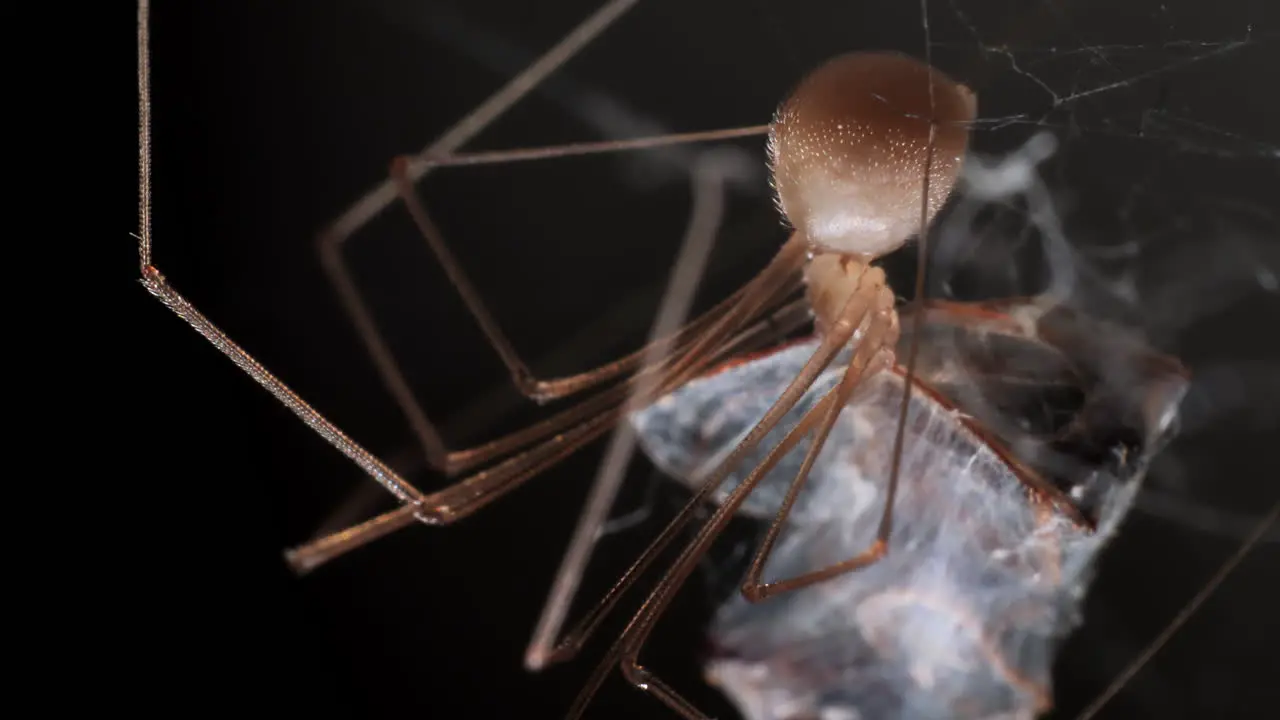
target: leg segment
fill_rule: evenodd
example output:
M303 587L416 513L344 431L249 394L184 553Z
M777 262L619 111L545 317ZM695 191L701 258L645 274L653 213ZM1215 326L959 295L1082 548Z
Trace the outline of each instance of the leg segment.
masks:
M868 548L849 559L799 576L769 583L760 583L762 573L785 520L805 478L805 473L799 475L786 496L780 509L750 567L741 592L749 602L758 602L772 596L805 588L849 572L864 568L883 558L888 550L888 540L892 530L891 511L899 479L899 473L891 470L885 504L876 538ZM1033 495L1033 499L1048 512L1050 507L1055 508L1082 528L1092 528L1091 524L1065 494L1020 461L995 437L969 418L958 416L959 421L992 450ZM951 403L925 386L919 384L916 389L947 409L957 410Z
M704 718L698 711L636 662L640 650L660 615L701 558L764 476L829 412L836 400L835 388L807 413L787 435L720 505L662 578L589 679L570 712L569 718L578 718L615 663L620 664L625 676L642 689L654 693L667 705L686 718ZM856 293L849 300L802 371L744 440L716 470L655 542L566 640L563 646L567 655L576 650L618 598L688 521L699 506L713 495L745 453L756 445L796 403L863 323L867 309L866 297ZM809 451L815 454L822 449L816 445ZM868 336L887 331L883 327Z
M169 284L155 266L147 265L142 268L142 284L155 296L287 407L318 434L354 462L403 502L414 504L423 501L423 495L393 470L349 437L312 407L215 326Z
M536 378L515 351L453 255L416 194L413 183L431 169L457 165L508 162L617 151L668 144L724 139L762 133L766 127L752 127L606 143L584 144L471 155L437 155L425 163L415 158L403 157L393 160L389 185L401 199L427 245L508 370L514 384L521 393L539 403L567 397L637 370L645 354L651 350L664 351L679 347L733 307L739 296L727 299L682 330L632 354L583 373L546 380ZM389 393L405 415L429 465L451 477L483 463L502 453L487 454L479 448L451 452L415 397L403 373L385 341L345 265L341 248L350 230L340 223L319 238L318 248L321 263Z
M610 430L631 404L644 404L681 385L723 357L723 352L760 333L754 329L741 333L741 328L798 288L797 272L804 260L804 244L793 237L764 271L733 296L733 303L689 341L672 360L642 370L623 383L530 428L466 452L473 454L467 461L477 463L534 443L538 443L445 489L419 499L412 515L429 524L448 524L473 513ZM397 510L286 553L295 568L304 571L409 523L405 511ZM648 391L637 393L642 383L648 383Z
M836 391L836 399L824 417L810 451L806 456L779 509L752 561L741 591L749 601L757 602L773 595L819 582L839 573L863 567L880 559L885 553L891 525L882 518L875 542L867 549L841 564L789 579L768 583L760 582L764 567L798 496L808 478L809 472L835 421L866 372L874 373L893 366L892 349L896 343L898 330L892 292L882 286L870 289L873 294L864 301L864 306L876 302L877 306L873 308L866 340L858 349ZM884 516L891 514L899 473L894 472L890 475Z

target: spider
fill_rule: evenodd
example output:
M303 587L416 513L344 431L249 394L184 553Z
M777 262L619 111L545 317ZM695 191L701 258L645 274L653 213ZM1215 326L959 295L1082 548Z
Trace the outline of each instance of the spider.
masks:
M313 427L406 503L400 510L298 550L291 557L305 567L413 521L442 524L456 521L495 500L577 446L605 432L625 410L664 395L713 367L750 338L752 323L793 292L805 287L822 339L813 358L761 423L755 443L780 420L838 355L857 339L841 380L828 398L806 415L802 427L821 436L834 426L838 411L866 380L891 368L898 325L893 299L881 272L869 264L869 259L894 249L927 224L947 196L964 152L964 125L975 113L972 94L927 66L883 53L845 56L813 76L781 111L772 138L781 205L798 230L770 266L744 289L685 330L656 344L666 359L654 366L641 363L642 352L593 372L554 381L537 381L515 361L509 363L520 387L539 400L562 396L616 379L644 365L635 376L585 404L555 416L528 431L471 451L438 453L437 465L456 473L543 437L550 439L442 491L425 496L336 429L215 328L169 286L149 261L149 236L143 245L144 281L150 289ZM862 83L892 78L899 72L906 78L928 77L928 82L861 86L873 100L860 108L894 108L886 117L866 119L872 139L841 157L833 146L809 146L809 132L822 134L825 94L809 95L804 88L822 87L825 81ZM611 655L636 653L662 606L680 580L681 568L665 579ZM1017 479L1034 490L1033 499L1082 527L1089 522L1061 491L1010 461ZM892 495L900 474L894 459L878 539L838 572L868 565L883 557L891 531ZM433 236L430 220L408 187L414 164L405 160L394 169L397 188L428 240ZM708 528L733 512L753 484L749 476L724 501ZM839 187L850 167L882 170L881 176L860 179L852 189ZM872 212L850 215L838 200L861 191ZM640 674L640 680L682 712L681 700ZM705 531L682 559L693 558L715 533ZM494 326L475 297L469 302L483 325ZM636 567L643 567L673 534L668 531ZM762 586L759 597L800 585ZM698 501L714 493L714 477L703 485ZM899 429L892 456L900 458L904 434ZM426 161L441 167L457 160L446 155ZM740 456L753 447L750 435L735 453ZM838 114L836 123L863 119ZM805 107L809 101L819 105L810 115ZM515 355L497 343L508 361ZM796 116L788 125L788 106Z

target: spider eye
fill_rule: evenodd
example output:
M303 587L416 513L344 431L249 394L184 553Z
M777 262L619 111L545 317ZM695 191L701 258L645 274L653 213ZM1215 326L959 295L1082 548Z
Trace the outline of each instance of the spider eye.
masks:
M861 52L839 56L813 71L780 107L771 128L769 146L771 166L781 208L790 222L814 244L828 251L875 257L895 250L920 230L920 194L929 145L932 83L932 115L936 125L927 210L928 221L940 209L955 184L967 146L969 124L976 116L976 99L969 89L925 64L906 55L884 52Z

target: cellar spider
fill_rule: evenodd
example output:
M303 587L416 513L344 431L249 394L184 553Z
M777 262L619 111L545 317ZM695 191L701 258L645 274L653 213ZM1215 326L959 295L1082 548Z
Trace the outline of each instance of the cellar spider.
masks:
M965 123L966 91L947 83L942 112L937 112L934 81L929 83L929 105L897 111L898 121L929 129L927 141L916 135L913 150L924 150L923 167L914 168L924 182L923 203L886 202L885 217L894 217L893 229L868 246L844 247L840 238L823 232L850 219L837 216L803 229L814 237L794 236L765 273L687 330L655 345L668 359L641 372L620 391L551 419L525 433L462 453L438 452L433 459L449 473L461 472L558 426L583 422L540 450L472 477L470 483L425 496L338 431L212 326L177 294L150 263L149 233L143 228L144 283L307 422L407 504L401 510L295 551L290 557L305 568L415 520L447 524L474 512L588 439L604 432L621 412L659 396L707 370L753 340L751 323L799 288L798 277L814 241L821 252L807 266L810 294L824 338L814 364L801 374L789 395L791 401L856 334L860 342L842 381L819 411L806 416L806 427L821 433L830 429L838 408L855 392L863 376L886 371L893 364L891 350L897 330L892 298L879 274L851 250L865 250L862 256L888 251L925 226L946 197L964 149L952 132ZM663 582L611 654L633 659L659 612L690 567L689 561L714 537L716 524L727 518L751 486L746 482L727 499L682 559L683 564ZM619 377L643 365L640 353L589 374L548 381L534 381L505 343L495 342L522 390L539 399L566 396ZM1068 498L1027 471L1018 476L1038 491L1037 501L1082 525L1088 524ZM400 162L394 172L407 205L430 240L432 231L415 198L405 190L414 162ZM841 571L874 561L882 552L891 528L887 501L880 540ZM502 337L476 297L455 279L490 337ZM628 582L675 534L674 523L622 582ZM784 209L787 195L800 194L802 207L810 202L808 196L780 179ZM784 148L777 159L784 178L790 156ZM886 481L891 495L899 476L896 466ZM901 457L902 430L894 440L894 457ZM709 498L714 482L708 482L695 500ZM452 160L446 155L426 162L446 166ZM609 414L593 420L584 418L603 408ZM765 595L779 588L764 586L754 592ZM626 665L634 680L641 671L634 665ZM645 392L637 392L647 378L653 385ZM817 191L819 207L830 200ZM668 694L664 698L678 707L678 698ZM909 179L903 187L918 188L917 181ZM687 522L692 515L684 514L676 522ZM897 100L887 91L881 97Z

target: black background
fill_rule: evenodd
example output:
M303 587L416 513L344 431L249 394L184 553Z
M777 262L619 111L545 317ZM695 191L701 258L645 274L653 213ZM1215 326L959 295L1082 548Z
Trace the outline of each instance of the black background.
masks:
M1139 508L1104 557L1085 621L1061 653L1055 687L1063 718L1095 697L1234 549L1247 524L1276 502L1277 302L1264 274L1280 272L1274 206L1280 184L1277 25L1270 3L934 2L935 63L976 88L987 119L1025 113L1063 136L1062 160L1051 173L1073 242L1103 248L1136 243L1137 303L1126 305L1088 288L1088 300L1142 324L1155 344L1187 360L1199 383L1187 400L1187 432L1152 471L1150 508L1180 507L1174 520ZM475 518L445 530L411 528L298 580L286 570L279 552L304 540L353 495L357 514L391 507L377 487L137 286L131 317L140 332L149 418L123 430L149 447L134 483L140 518L136 560L150 582L134 604L147 658L136 698L148 702L178 691L195 707L327 716L558 717L604 645L595 642L578 661L536 676L521 670L522 652L600 454L596 445ZM420 150L590 12L594 2L160 2L153 12L155 262L176 286L222 328L346 431L428 489L443 483L414 458L414 444L324 280L315 251L315 233L384 176L391 157ZM587 368L642 341L677 247L689 203L683 156L648 153L640 163L598 158L438 173L421 188L456 252L518 348L543 377ZM804 71L837 52L876 47L923 53L919 6L913 2L693 2L646 1L467 148L490 149L601 139L603 130L583 117L602 102L649 127L611 127L624 136L761 124ZM354 239L348 256L420 398L459 447L537 418L505 384L505 373L395 208ZM1192 622L1110 706L1104 717L1265 717L1277 704L1275 532ZM752 179L737 188L699 303L713 302L758 269L785 235L768 197L761 139L731 143L755 161ZM709 712L732 717L728 704L700 681L699 655L710 596L732 584L703 575L659 627L645 661ZM622 512L657 488L649 523L608 539L590 572L589 598L622 569L681 497L637 460ZM593 706L595 717L664 717L656 702L613 679ZM1035 121L977 131L977 150L1009 150L1035 129ZM1000 46L1061 94L1118 86L1057 104L994 47ZM1021 276L964 286L977 295L1029 289L1035 278ZM1198 531L1191 521L1210 510L1232 527L1225 533ZM1213 45L1247 38L1241 47L1193 62ZM978 266L1009 265L996 248ZM1051 63L1033 51L1058 48Z

